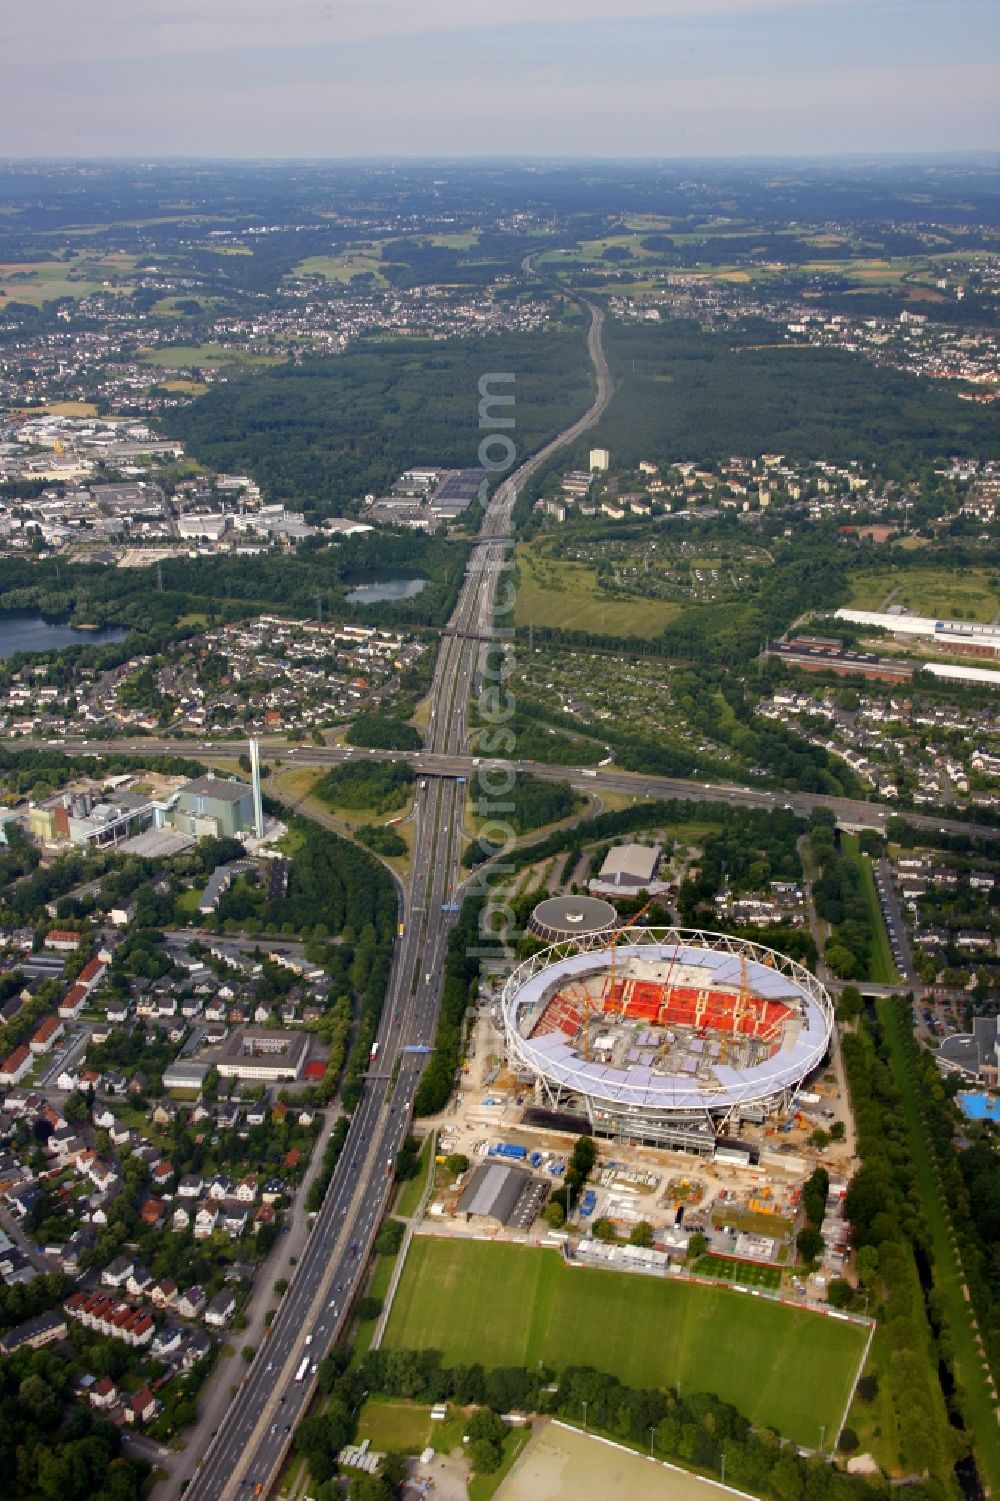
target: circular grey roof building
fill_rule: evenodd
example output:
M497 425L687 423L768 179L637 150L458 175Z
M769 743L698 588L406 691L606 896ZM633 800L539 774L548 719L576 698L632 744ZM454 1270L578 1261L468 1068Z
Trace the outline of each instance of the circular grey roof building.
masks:
M584 895L560 895L544 899L533 910L528 923L528 930L548 944L557 944L577 939L610 934L619 920L617 911L610 902Z

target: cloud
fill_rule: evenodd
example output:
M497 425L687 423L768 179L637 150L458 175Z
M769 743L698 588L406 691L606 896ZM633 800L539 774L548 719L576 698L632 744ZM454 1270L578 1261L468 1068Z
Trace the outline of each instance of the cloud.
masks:
M0 100L0 149L11 155L269 155L475 154L658 155L965 149L1000 145L1000 78L987 59L996 59L1000 9L993 0L636 0L505 0L501 10L468 0L112 0L87 8L76 0L38 0L4 18L5 89Z
M265 48L279 52L300 47L358 44L416 36L475 34L502 28L560 26L575 29L601 23L647 20L664 23L831 8L840 0L620 0L505 0L501 8L478 0L310 0L102 0L98 11L75 0L38 0L32 7L18 7L4 18L4 50L8 63L41 65L53 57L102 62L202 55Z
M995 100L1000 97L1000 67L991 63L857 68L830 73L770 71L678 73L657 83L605 77L596 96L592 80L567 69L545 68L542 78L509 78L482 59L466 73L460 95L413 70L374 95L369 76L324 78L321 70L292 79L280 70L248 79L233 69L220 76L212 90L185 76L146 77L137 82L135 102L124 114L120 100L97 89L68 135L61 121L28 108L13 111L19 121L5 143L10 154L266 156L457 156L461 155L698 156L833 154L851 151L934 151L996 146L998 138Z

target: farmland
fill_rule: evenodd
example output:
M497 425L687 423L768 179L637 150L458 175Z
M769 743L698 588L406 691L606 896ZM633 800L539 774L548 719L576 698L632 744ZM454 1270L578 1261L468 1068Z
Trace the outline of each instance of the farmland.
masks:
M739 1407L755 1424L773 1425L795 1443L815 1444L822 1422L834 1432L843 1413L868 1331L863 1328L718 1287L564 1266L558 1253L501 1244L447 1241L417 1236L412 1243L384 1340L390 1347L439 1349L445 1364L488 1360L492 1365L548 1363L558 1368L588 1363L636 1386L683 1384L686 1390L708 1390Z

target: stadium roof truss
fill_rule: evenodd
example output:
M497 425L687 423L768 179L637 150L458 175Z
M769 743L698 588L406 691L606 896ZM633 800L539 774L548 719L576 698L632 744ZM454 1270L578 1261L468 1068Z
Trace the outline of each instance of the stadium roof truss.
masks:
M554 1110L582 1104L594 1130L654 1138L690 1135L692 1140L724 1133L746 1107L757 1106L767 1111L788 1110L801 1084L824 1060L833 1030L833 1004L823 984L801 964L760 944L717 932L671 927L626 927L617 934L617 964L620 970L635 958L665 965L671 975L676 963L703 966L713 971L712 983L738 992L749 980L754 1000L780 1000L797 1010L795 1036L782 1041L773 1055L742 1069L724 1061L714 1064L712 1080L691 1078L641 1065L624 1068L581 1055L564 1029L533 1036L522 1030L523 1020L562 992L578 998L584 981L611 970L607 934L582 935L578 942L553 944L529 957L512 972L502 991L501 1006L510 1066L531 1075ZM738 1018L746 1001L738 996L733 1013ZM598 1023L609 1020L598 1012Z

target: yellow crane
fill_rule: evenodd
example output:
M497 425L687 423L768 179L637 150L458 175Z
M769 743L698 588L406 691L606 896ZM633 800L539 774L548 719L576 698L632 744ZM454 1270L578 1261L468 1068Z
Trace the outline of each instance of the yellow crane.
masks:
M613 930L610 941L611 949L611 962L608 989L609 998L613 1001L615 987L617 979L617 944L623 933L628 929L634 927L655 901L655 897L650 897L636 913L624 921L621 927L617 927ZM624 1020L626 1001L624 993L619 1017Z

